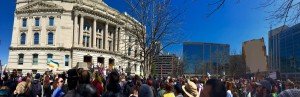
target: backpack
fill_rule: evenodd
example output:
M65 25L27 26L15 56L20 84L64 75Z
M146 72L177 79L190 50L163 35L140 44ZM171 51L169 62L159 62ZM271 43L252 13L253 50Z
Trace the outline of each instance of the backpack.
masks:
M34 80L34 82L33 80L30 88L30 95L32 95L32 97L36 97L37 95L41 95L42 89L41 84L38 80Z

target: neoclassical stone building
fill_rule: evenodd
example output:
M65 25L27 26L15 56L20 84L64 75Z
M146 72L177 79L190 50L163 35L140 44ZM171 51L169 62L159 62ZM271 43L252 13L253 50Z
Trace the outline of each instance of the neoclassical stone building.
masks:
M94 64L103 65L107 68L115 68L125 72L127 67L131 68L131 74L141 74L142 70L139 68L142 68L141 62L142 60L141 53L141 49L132 33L132 25L140 25L140 23L126 13L121 13L110 7L101 0L16 0L16 8L15 12L12 38L9 55L8 66L9 70L16 69L20 72L44 72L49 67L46 65L47 60L51 59L59 63L59 67L58 70L62 71L67 70L75 66L79 62L86 62Z

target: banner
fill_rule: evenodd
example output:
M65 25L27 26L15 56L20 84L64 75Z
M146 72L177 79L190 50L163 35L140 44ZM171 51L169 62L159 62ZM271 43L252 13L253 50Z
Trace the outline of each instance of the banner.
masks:
M269 74L269 78L276 79L277 79L277 75L276 72L272 72L270 73Z

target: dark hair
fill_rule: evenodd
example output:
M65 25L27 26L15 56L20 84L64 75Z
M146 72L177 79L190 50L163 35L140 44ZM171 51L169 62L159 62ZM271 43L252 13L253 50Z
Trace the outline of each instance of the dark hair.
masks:
M89 84L90 82L90 75L88 71L82 71L79 75L79 84Z
M172 92L173 88L173 87L170 83L166 83L165 85L165 89L167 93Z
M68 77L67 76L68 81L67 79L68 86L68 89L71 90L76 88L78 80L78 76L77 71L76 69L71 69L67 71Z
M211 90L210 94L209 92L210 97L226 97L227 95L226 87L225 87L224 83L223 83L220 81L216 79L209 79L206 83L206 85L208 85L212 87Z
M181 87L183 86L181 84L177 84L174 86L175 92L179 94L179 93L183 94L184 93Z
M109 75L109 83L119 83L120 79L119 73L116 71L112 71Z
M118 72L116 71L112 71L109 75L108 77L109 81L107 87L107 91L114 92L112 93L116 93L120 92L121 88L120 84L119 86L120 77Z

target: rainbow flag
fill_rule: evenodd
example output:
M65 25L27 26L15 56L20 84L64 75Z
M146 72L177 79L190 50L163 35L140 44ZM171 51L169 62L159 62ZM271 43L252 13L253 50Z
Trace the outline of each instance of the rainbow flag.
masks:
M51 68L58 68L59 66L58 62L56 62L52 60L48 60L47 65Z

